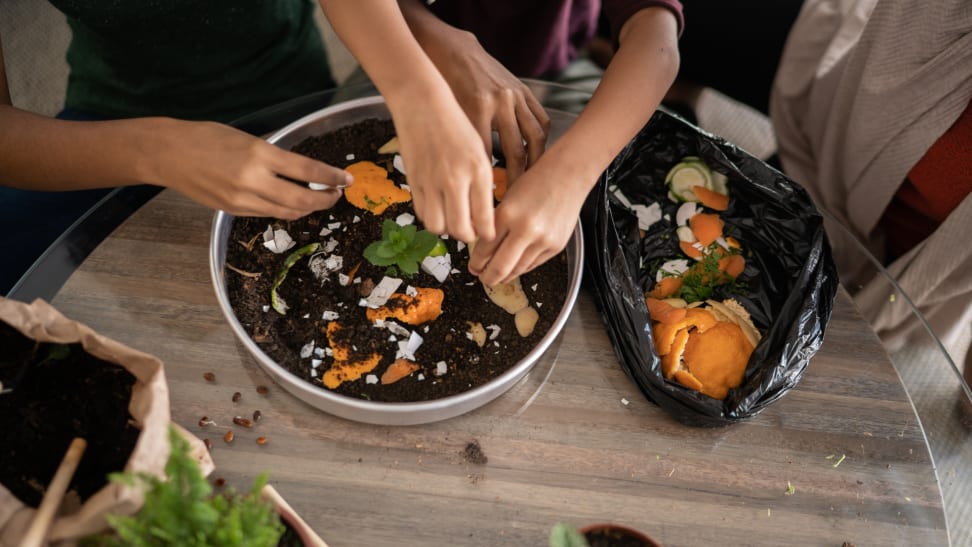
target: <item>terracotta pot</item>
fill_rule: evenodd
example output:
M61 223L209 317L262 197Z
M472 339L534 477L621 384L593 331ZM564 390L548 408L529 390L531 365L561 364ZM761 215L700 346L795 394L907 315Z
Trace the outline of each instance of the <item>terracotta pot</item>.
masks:
M661 547L661 544L641 532L637 530L623 525L612 523L597 523L582 527L578 530L590 541L589 534L597 533L599 532L609 537L618 541L617 545L621 545L634 547L635 542L639 542L644 547Z

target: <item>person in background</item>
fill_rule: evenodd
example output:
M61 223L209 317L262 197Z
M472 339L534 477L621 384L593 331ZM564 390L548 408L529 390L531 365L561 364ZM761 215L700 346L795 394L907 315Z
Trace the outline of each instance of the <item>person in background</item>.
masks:
M398 132L418 215L429 230L476 242L469 268L487 286L506 281L541 264L566 247L587 194L612 159L648 121L676 76L679 67L678 36L682 26L681 6L677 0L605 0L603 4L618 47L592 98L568 131L544 152L549 120L533 94L517 77L547 77L567 69L596 31L600 1L535 3L476 1L423 3L417 0L402 0L400 13L375 0L347 3L336 0L321 1L338 34L387 100ZM511 185L495 214L492 209L490 159L493 132L498 133ZM400 25L403 16L412 34L402 35ZM458 143L463 152L454 157L447 151ZM457 174L448 177L436 176L436 169Z
M828 211L879 259L922 313L955 362L964 364L965 379L972 384L972 354L968 348L972 325L972 247L968 241L972 217L972 5L966 0L948 0L930 3L859 0L852 3L836 0L808 0L789 36L772 90L770 112L785 173L806 188L818 205ZM887 283L860 268L859 251L837 230L828 230L843 284L853 292L856 303L892 351L919 340L922 327L903 300L889 297ZM972 408L965 418L972 423Z
M0 270L0 294L5 294L36 258L65 230L113 187L146 183L171 188L204 205L236 214L292 219L330 206L341 196L339 191L312 191L277 176L338 186L348 183L348 173L276 147L225 124L252 111L292 98L334 86L323 43L313 19L317 6L307 0L242 1L225 4L189 2L78 2L51 0L66 16L73 35L67 54L70 71L64 109L55 119L18 109L11 102L0 49L0 254L4 256Z

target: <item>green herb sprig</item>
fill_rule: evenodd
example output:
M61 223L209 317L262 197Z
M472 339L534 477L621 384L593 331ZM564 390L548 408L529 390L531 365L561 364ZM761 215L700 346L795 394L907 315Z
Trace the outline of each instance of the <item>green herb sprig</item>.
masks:
M418 230L416 226L412 224L400 226L393 220L385 220L382 225L382 238L372 243L366 247L363 253L364 258L376 266L396 266L399 271L406 275L412 275L418 272L419 264L422 260L437 250L442 251L437 254L444 254L445 248L438 236L426 230ZM441 245L442 249L436 249Z
M109 480L131 486L147 485L143 507L133 516L108 515L107 519L116 535L90 537L83 541L85 545L153 547L160 546L269 547L276 546L285 529L272 504L260 498L260 492L267 482L266 473L257 477L248 495L239 495L231 490L213 497L212 487L202 474L196 461L191 455L189 444L173 427L169 429L169 438L172 449L166 467L167 481L146 473L112 473Z

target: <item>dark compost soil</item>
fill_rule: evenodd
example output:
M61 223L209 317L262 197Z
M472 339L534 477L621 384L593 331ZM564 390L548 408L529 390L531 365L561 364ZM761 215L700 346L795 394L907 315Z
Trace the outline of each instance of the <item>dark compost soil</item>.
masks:
M25 372L11 392L0 396L0 482L19 499L29 506L37 508L73 437L83 437L88 446L68 488L77 492L82 502L106 485L108 473L122 471L134 447L140 431L131 423L128 408L135 377L123 368L90 355L79 345L39 344L29 339L5 323L0 322L0 368L6 372L20 370Z
M652 547L652 544L646 543L640 538L630 534L623 529L613 528L599 528L594 530L589 531L584 534L590 547Z
M389 272L387 267L375 267L361 256L367 245L381 238L381 221L396 218L403 213L414 214L411 202L393 205L378 217L341 199L333 208L293 221L248 217L235 218L226 257L229 267L224 272L229 299L236 317L264 352L293 374L325 389L320 378L333 362L333 357L320 351L301 358L301 349L313 342L316 349L327 345L325 311L337 312L342 336L352 347L352 360L378 352L383 357L371 374L379 377L395 359L399 341L406 338L370 324L359 302L364 287L379 283ZM460 251L457 240L445 239L452 262L452 274L442 283L421 270L413 276L391 275L405 280L397 292L404 292L406 287L443 289L445 296L440 317L421 326L401 325L423 337L423 344L414 354L420 369L392 384L367 383L366 376L341 384L334 391L350 397L389 402L422 401L436 399L466 391L499 376L527 355L549 330L564 304L568 282L565 252L520 278L524 290L540 317L532 334L523 339L517 332L512 316L489 300L477 279L467 272L468 248ZM342 168L359 161L370 160L390 171L389 177L398 185L406 184L405 177L393 167L393 154L378 154L377 149L395 135L391 121L373 119L359 122L322 136L309 138L296 145L292 150ZM293 265L278 291L290 308L284 316L270 308L271 287L287 256L308 243L318 242L325 246L332 237L338 243L331 253L342 257L341 273L348 275L357 264L353 280L343 287L333 275L322 282L313 275L306 256ZM285 229L297 244L288 251L277 255L261 245L268 226ZM499 332L482 347L467 337L468 321L479 322L491 333ZM437 376L437 362L447 363L447 373ZM238 272L260 273L259 278Z

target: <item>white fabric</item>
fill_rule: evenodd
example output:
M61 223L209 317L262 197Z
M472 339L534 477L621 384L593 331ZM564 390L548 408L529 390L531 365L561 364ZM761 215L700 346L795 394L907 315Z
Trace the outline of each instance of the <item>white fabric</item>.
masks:
M957 119L972 100L972 3L968 0L807 0L788 39L773 88L770 111L785 172L806 188L820 207L830 212L879 259L883 257L883 237L877 223L908 172L931 146ZM967 197L934 234L888 268L940 337L956 362L962 362L972 319L972 197ZM907 342L921 326L901 299L891 300L888 282L869 276L857 248L838 226L827 225L842 279L863 313L892 348Z

